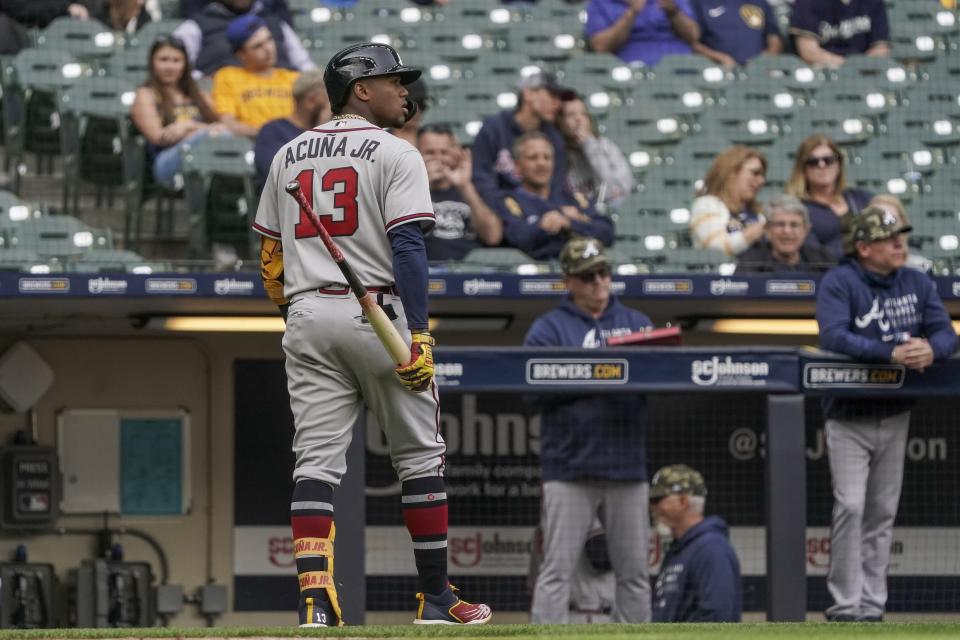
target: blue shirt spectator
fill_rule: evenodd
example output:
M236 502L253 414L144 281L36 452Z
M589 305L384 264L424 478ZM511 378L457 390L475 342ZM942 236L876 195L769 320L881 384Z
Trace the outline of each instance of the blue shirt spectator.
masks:
M612 53L629 63L640 62L648 66L654 66L664 55L692 53L688 43L695 40L697 27L689 0L590 0L586 8L587 18L585 34L594 51Z
M521 186L497 203L496 211L502 219L505 244L522 250L535 259L548 260L558 257L562 248L572 236L592 236L608 246L613 243L613 227L611 219L600 215L585 196L564 191L551 191L551 179L554 167L552 142L542 132L532 131L524 134L515 141L513 155L522 180Z
M305 131L329 120L331 116L329 101L323 81L323 71L315 69L301 73L293 84L292 93L294 101L294 113L288 118L279 118L265 123L260 129L255 139L254 148L254 162L258 190L263 187L273 159L279 149Z
M562 190L565 184L567 168L565 144L562 136L554 124L561 106L561 100L575 97L575 93L558 85L553 74L542 72L521 79L518 86L518 105L516 110L506 110L485 120L472 145L472 181L481 198L492 208L501 203L504 196L521 184L513 159L513 147L515 140L527 131L541 131L553 145L554 171L550 181L552 191Z
M794 38L798 55L809 64L824 64L835 66L841 65L845 56L856 54L886 56L890 54L889 39L889 26L884 0L849 0L827 2L823 0L796 0L791 13L790 32Z
M783 45L775 14L766 0L694 0L693 9L700 32L699 40L693 44L694 51L726 67L732 67L736 64L744 65L751 59L764 53L776 54L782 51Z

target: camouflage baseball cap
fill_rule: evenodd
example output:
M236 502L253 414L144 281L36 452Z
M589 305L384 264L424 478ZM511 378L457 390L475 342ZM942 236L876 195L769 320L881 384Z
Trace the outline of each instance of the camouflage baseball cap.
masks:
M651 499L662 498L672 494L689 494L695 496L707 496L707 490L702 475L691 467L681 464L666 466L657 471L653 477L649 494Z
M560 257L561 268L564 274L573 275L584 273L599 265L608 265L608 259L604 251L604 244L599 240L588 237L581 237L570 240L561 250Z
M856 242L861 241L868 243L887 239L898 234L913 231L909 224L903 225L894 213L877 206L870 206L855 214L844 218L843 230L844 251L848 256L855 253Z

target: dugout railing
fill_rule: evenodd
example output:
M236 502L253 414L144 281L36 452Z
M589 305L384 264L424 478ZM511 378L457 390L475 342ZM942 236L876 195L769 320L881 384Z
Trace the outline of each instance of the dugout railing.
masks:
M441 423L448 445L447 471L451 530L451 577L471 599L520 612L529 606L529 585L525 584L524 540L513 536L538 520L539 480L530 469L539 463L533 443L530 395L646 393L650 409L650 475L658 464L685 462L707 470L708 512L735 516L744 526L730 530L748 539L747 557L743 557L745 610L764 611L770 621L799 621L822 605L823 593L822 573L809 579L812 553L808 536L808 490L812 488L819 536L829 519L829 479L824 475L825 455L811 441L811 422L819 421L818 398L828 394L883 398L895 394L946 404L937 411L948 429L960 391L960 356L917 373L893 364L859 364L841 356L808 349L765 347L661 347L592 349L466 348L446 347L437 350L437 377L441 390ZM337 576L347 623L362 623L366 611L407 609L416 585L409 545L399 508L399 490L376 425L358 424L349 454L349 472L336 496L337 526ZM947 569L960 563L952 543L924 551L932 571L899 587L926 599L919 611L957 611L950 601L960 601L960 573ZM263 593L276 595L278 606L296 598L293 577L235 575L235 609L271 609ZM484 466L516 480L483 484ZM944 455L945 478L957 479ZM945 527L935 533L941 541L952 529ZM948 576L933 576L941 565ZM936 526L945 518L929 518Z

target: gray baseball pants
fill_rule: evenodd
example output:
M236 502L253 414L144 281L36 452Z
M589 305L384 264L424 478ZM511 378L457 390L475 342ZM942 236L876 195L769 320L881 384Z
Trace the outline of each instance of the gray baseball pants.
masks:
M835 604L827 609L827 614L860 617L875 617L883 614L887 597L886 575L889 563L894 524L901 491L910 415L909 411L881 419L859 419L827 420L825 427L834 498L831 535L831 560L826 583Z
M651 595L648 564L649 534L649 485L645 482L601 481L567 482L548 481L543 484L543 500L544 555L535 586L531 616L532 623L568 623L571 600L571 586L576 567L599 506L603 504L604 522L609 555L616 578L615 599L612 618L614 622L649 622L651 618Z

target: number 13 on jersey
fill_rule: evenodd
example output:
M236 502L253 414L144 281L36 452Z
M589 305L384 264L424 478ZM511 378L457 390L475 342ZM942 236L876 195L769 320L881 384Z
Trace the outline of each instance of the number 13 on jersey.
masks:
M313 202L316 213L324 227L332 237L353 235L358 227L358 173L351 165L328 170L321 176L320 185L323 192L334 192L333 200L334 210L330 211L323 206L318 206L313 197L314 177L315 169L304 169L295 177L306 200ZM299 239L317 237L318 233L309 220L307 212L301 207L298 221L295 227L295 237Z

